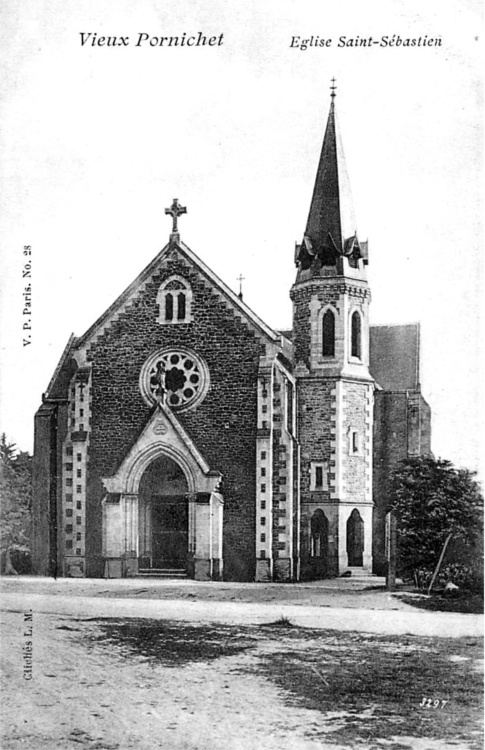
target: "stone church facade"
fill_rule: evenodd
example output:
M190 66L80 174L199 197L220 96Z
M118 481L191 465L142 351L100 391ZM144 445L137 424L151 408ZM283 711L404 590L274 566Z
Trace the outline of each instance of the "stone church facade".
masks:
M273 331L182 242L177 220L186 210L175 201L168 210L174 221L168 244L93 326L81 338L71 337L35 416L33 557L36 573L46 575L118 577L145 575L185 575L200 580L305 580L338 575L349 569L382 573L385 569L385 520L390 472L403 457L430 452L430 410L421 393L419 381L419 326L369 326L368 245L358 239L352 214L347 177L336 126L334 91L306 228L295 254L297 275L290 294L293 306L293 330Z

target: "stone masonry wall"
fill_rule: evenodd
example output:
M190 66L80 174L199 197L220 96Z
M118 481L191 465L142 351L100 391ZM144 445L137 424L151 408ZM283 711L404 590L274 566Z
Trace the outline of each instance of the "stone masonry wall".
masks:
M311 367L311 347L312 343L311 338L311 311L310 304L313 299L319 299L323 305L332 304L340 313L339 304L340 297L338 287L335 286L323 289L321 283L317 284L311 284L292 289L291 296L293 303L293 331L292 338L294 346L294 360L295 364L304 363L308 369Z
M373 492L374 496L373 547L374 571L379 574L384 574L386 569L385 550L385 516L388 508L389 490L389 481L391 473L398 465L400 461L407 457L407 396L405 392L399 393L380 391L376 391L374 406L374 445Z
M86 554L88 558L99 560L101 556L101 502L103 495L101 477L113 474L149 418L150 409L143 400L139 388L139 375L143 364L150 355L166 346L185 347L193 350L206 361L210 372L210 389L204 400L195 408L176 415L213 470L223 474L225 577L236 580L251 579L254 573L256 401L256 388L259 357L265 349L261 340L214 294L195 268L179 257L165 262L125 312L89 347L88 358L92 365L92 407L90 453L90 477L87 502ZM191 284L193 322L186 324L158 324L156 296L161 283L172 274L183 276Z
M335 381L329 379L323 380L319 378L303 378L298 381L297 389L298 431L301 449L301 474L300 481L302 502L318 502L324 500L330 501L330 494L328 490L315 492L310 491L311 481L311 461L328 461L329 480L335 473L335 462L332 456L331 442L332 438L332 423L329 416L336 411L336 403L333 391L335 387Z
M369 387L368 383L345 382L343 396L343 448L342 452L344 464L344 496L346 501L360 503L365 501L367 477L367 470L371 463L370 450L371 446L370 433L371 428L366 418L369 395ZM353 451L353 441L352 434L355 430L358 434L357 439L357 452Z
M419 390L402 392L376 391L374 409L374 451L373 490L375 507L374 512L374 570L379 573L385 572L387 563L385 557L385 518L388 508L391 473L398 467L400 462L409 456L427 455L431 453L431 410Z

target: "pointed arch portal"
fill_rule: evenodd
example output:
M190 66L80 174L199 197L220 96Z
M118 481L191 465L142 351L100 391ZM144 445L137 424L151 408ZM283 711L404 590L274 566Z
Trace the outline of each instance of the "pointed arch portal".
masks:
M311 533L311 554L313 558L326 559L327 555L328 537L328 522L326 517L322 510L318 509L314 513L310 521Z
M160 571L182 571L199 580L219 579L222 575L222 550L223 498L218 490L221 478L220 473L211 469L173 413L160 403L138 439L130 449L114 475L103 479L106 494L103 500L103 554L106 577L122 577L135 575L148 569Z
M347 522L347 545L348 563L349 567L363 567L364 537L364 523L359 511L355 508L352 512Z
M309 559L310 567L309 577L314 580L323 579L328 572L328 561L329 555L328 551L329 531L329 527L328 520L324 512L320 509L316 509L311 517L309 522L310 560Z
M185 474L181 466L169 456L161 455L150 463L143 473L139 487L139 503L140 517L139 521L140 541L140 567L155 569L186 569L189 547L189 511L188 494L189 488Z

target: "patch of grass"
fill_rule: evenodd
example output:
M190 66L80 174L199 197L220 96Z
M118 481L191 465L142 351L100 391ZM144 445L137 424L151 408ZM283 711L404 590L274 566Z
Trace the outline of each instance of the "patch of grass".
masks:
M476 594L467 594L451 597L438 594L432 594L428 596L415 597L402 595L398 598L405 603L421 609L432 611L454 612L474 614L483 614L484 610L484 603L483 596Z
M255 641L234 627L198 625L194 626L179 622L131 618L121 620L109 618L96 619L102 633L93 639L99 641L133 656L140 656L168 667L180 667L192 662L207 661L237 654L253 646Z
M286 643L281 651L260 655L260 669L264 675L286 691L289 701L306 708L319 711L326 717L335 713L335 724L322 733L315 729L311 731L311 736L325 738L326 744L347 742L351 744L376 737L389 739L400 735L469 742L471 747L482 748L479 726L482 709L482 677L473 667L473 658L482 658L479 639L444 639L408 637L379 637L356 634L313 631L311 646L307 649L292 649L291 643ZM431 699L433 706L421 705L423 699ZM440 700L439 707L433 708L436 700Z
M351 747L366 743L373 748L381 747L376 741L383 741L390 750L403 750L410 746L399 737L429 738L437 742L448 742L477 749L482 748L481 720L482 716L482 676L477 669L477 661L483 658L483 641L478 638L427 638L412 636L378 636L354 632L326 631L294 626L286 617L261 626L228 626L217 624L188 624L181 622L140 619L89 618L96 623L97 633L90 638L125 658L139 658L169 667L182 667L194 662L209 662L251 650L251 660L232 661L229 669L260 676L275 683L282 691L286 704L321 712L322 725L313 721L308 723L308 736L321 742L324 747L347 744Z
M266 623L262 623L261 627L268 629L292 629L296 627L287 617L282 616L277 620L272 622Z

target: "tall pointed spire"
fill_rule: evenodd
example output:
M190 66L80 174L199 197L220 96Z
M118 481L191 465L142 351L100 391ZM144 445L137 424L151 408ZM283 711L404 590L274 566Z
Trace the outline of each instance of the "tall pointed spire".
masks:
M336 88L334 79L332 79L330 109L317 171L314 189L302 245L297 247L297 262L307 269L315 259L322 265L333 265L337 256L357 254L361 257L363 248L358 243L349 181L336 119L335 106Z

